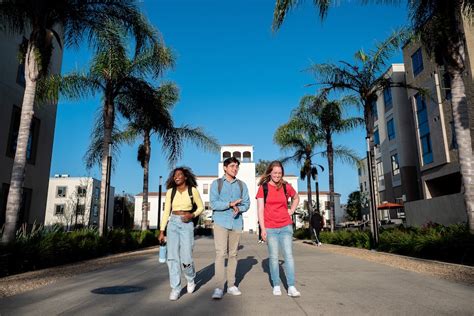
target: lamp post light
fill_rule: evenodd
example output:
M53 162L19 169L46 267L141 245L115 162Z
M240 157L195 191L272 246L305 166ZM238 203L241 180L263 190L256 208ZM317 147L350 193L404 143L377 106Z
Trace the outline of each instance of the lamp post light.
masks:
M161 229L160 228L160 224L161 210L161 204L162 186L162 176L159 176L159 181L158 198L158 206L157 223L157 230Z

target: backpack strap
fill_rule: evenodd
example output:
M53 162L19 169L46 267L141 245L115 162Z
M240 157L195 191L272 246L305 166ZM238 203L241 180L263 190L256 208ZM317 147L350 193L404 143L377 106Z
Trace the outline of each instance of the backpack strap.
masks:
M265 181L262 185L263 190L264 194L264 204L266 204L266 201L268 193L268 183L266 182Z
M286 184L287 186L286 182L283 186L283 188L286 199L288 199L287 189Z
M218 194L220 195L222 188L223 184L223 180L222 178L219 178L217 179L218 183Z
M239 186L240 190L240 197L243 198L243 184L241 180L238 179L236 180Z
M172 188L171 196L170 209L170 213L172 210L172 204L177 191L177 188L175 187Z
M194 201L192 190L192 187L190 186L188 186L188 194L190 198L192 206L193 205L195 204Z

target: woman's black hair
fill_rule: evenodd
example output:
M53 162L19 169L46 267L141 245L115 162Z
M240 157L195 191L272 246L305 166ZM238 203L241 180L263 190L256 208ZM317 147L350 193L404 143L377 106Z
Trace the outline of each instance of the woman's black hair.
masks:
M185 181L187 186L190 187L197 187L197 182L196 177L190 168L186 167L182 166L184 167L178 167L174 169L170 172L169 176L166 182L166 187L167 189L171 189L176 187L176 184L174 180L174 176L177 171L182 171L185 177Z

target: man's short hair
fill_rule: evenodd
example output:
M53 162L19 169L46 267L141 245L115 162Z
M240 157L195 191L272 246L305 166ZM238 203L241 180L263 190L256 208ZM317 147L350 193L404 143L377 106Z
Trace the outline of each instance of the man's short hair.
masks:
M240 165L240 162L237 158L233 157L228 157L230 158L225 159L223 163L223 164L226 168L229 164L233 163L237 163L235 164Z

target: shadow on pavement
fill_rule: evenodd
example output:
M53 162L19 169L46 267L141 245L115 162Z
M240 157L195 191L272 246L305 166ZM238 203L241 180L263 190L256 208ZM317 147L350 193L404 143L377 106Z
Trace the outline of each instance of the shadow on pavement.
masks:
M279 269L280 279L285 289L288 289L288 286L285 273L282 265L284 261L283 260L279 260ZM269 259L267 258L263 260L261 265L264 272L268 274L268 279L271 286L273 286L271 279L270 271L269 266Z
M236 275L236 286L240 286L239 285L244 278L247 273L251 270L253 266L257 264L259 262L253 257L255 256L247 256L247 258L238 260Z

